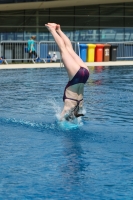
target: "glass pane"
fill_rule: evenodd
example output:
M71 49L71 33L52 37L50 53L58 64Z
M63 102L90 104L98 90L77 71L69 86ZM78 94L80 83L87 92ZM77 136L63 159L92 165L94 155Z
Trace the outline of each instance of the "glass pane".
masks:
M45 24L49 22L49 16L47 16L43 15L45 16L39 16L39 20L38 25L40 26L44 26Z
M87 42L85 41L90 42L98 42L99 40L99 30L97 29L92 29L92 27L89 31L88 28L78 28L78 31L77 28L74 34L74 41Z
M133 28L125 28L125 41L133 41Z
M100 26L103 27L124 27L124 21L123 17L109 17L107 16L103 17L105 16L100 16Z
M20 41L24 40L24 32L16 32L15 35L15 40L19 40Z
M25 16L24 26L36 26L36 16Z
M24 15L27 16L34 16L35 15L37 11L35 10L25 10L24 13L25 11Z
M39 32L38 39L40 41L48 41L48 36L49 34L46 28L45 27L43 28L39 28Z
M96 42L100 41L104 42L113 41L129 41L133 40L133 31L132 27L133 15L132 16L133 10L133 3L124 3L126 4L120 3L122 4L114 4L100 5L91 6L93 5L86 6L82 6L62 8L56 8L37 10L13 11L8 11L0 12L0 16L1 20L0 22L1 34L1 40L28 40L31 35L36 35L38 41L43 40L53 40L53 38L46 28L44 26L45 23L50 22L55 22L61 24L62 28L69 37L71 41L89 41Z
M112 7L109 3L108 5L100 6L100 15L104 15L108 16L106 15L113 16L123 16L124 14L124 9L123 4L117 5L119 4L116 5L115 3Z
M104 29L100 30L100 41L103 42L111 41L115 41L116 31L113 29Z
M36 35L36 28L32 27L25 27L24 36L24 40L28 40L32 35Z
M86 15L84 16L93 15L98 15L99 13L99 6L97 5L93 6L85 6L75 7L75 15Z
M123 41L124 39L124 31L122 27L124 27L124 8L123 4L110 4L106 5L101 5L100 8L100 29L101 27L100 35L100 41L104 42L115 41ZM115 27L121 27L118 29L114 28ZM108 28L110 27L112 27L112 28ZM107 28L105 28L106 26Z
M12 26L10 27L15 26L17 27L18 25L18 27L22 25L23 25L24 21L24 16L19 16L15 15L17 16L13 15L14 16L10 15L0 15L0 26Z
M62 26L73 26L74 22L74 7L69 7L71 8L60 8L50 9L50 22L55 22L61 25Z
M72 41L74 40L74 35L73 28L69 27L67 28L62 26L62 31L66 34L68 38ZM54 41L53 37L49 32L48 39L50 41Z
M128 2L130 3L125 3L125 6L128 7L132 6L133 8L133 2Z
M133 11L133 7L131 6L129 7L125 7L125 17L126 15L125 20L125 27L132 27L133 25L133 19L132 15Z
M107 29L101 29L100 32L100 42L107 42L120 41L124 41L124 28L107 28L109 29L105 28Z
M1 27L1 38L0 39L3 40L23 40L24 39L23 36L23 30L21 29L18 31L16 27ZM21 37L20 39L18 35L20 31L21 33Z
M24 16L25 11L19 11L21 10L17 11L4 11L0 12L0 16L11 16L9 17L14 16Z
M72 16L56 16L56 17L54 16L50 16L50 22L55 22L56 20L56 23L61 25L62 26L73 26L74 22L74 17Z
M89 27L93 27L97 26L98 28L99 24L99 17L98 16L94 16L93 18L93 16L89 16L85 17L81 16L83 17L75 17L75 26L80 26L84 27L84 26L88 27L89 30Z
M73 15L74 15L74 7L65 7L63 8L52 8L50 9L50 13L51 17L53 15L55 15L55 17L59 15L59 16L62 15L68 16Z

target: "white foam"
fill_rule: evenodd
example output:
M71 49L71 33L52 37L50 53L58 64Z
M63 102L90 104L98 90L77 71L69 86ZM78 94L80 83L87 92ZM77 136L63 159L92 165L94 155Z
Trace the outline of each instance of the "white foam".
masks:
M54 98L49 100L48 99L48 103L50 103L50 105L54 111L55 113L56 118L59 120L60 118L61 109L62 109L60 105L59 107L59 105L55 99Z
M60 115L62 110L61 104L60 106L59 103L55 100L57 99L52 98L54 99L49 99L48 102L54 111L55 112L55 116L58 121L58 123L61 128L70 129L77 128L83 125L82 118L82 117L75 118L71 121L69 121L65 120L65 119L61 121L60 119ZM83 108L82 113L85 114L86 114L86 110L87 109Z

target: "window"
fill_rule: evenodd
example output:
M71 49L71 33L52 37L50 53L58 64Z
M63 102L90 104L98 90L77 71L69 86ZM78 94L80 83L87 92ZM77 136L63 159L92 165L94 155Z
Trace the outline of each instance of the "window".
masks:
M122 4L118 5L118 4L112 6L111 5L101 6L100 7L100 26L103 27L124 27L124 8Z

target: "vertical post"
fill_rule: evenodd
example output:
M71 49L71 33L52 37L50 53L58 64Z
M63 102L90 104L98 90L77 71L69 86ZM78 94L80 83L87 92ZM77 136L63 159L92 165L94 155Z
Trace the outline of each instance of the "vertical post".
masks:
M39 35L39 13L40 12L36 11L36 33L37 47L37 55L41 56L39 54L38 48L40 47L38 47Z
M100 4L99 7L99 43L101 38L100 37L101 24L100 21L101 21L100 14Z
M123 3L123 21L124 25L123 23L124 27L123 25L124 29L123 31L124 35L124 42L126 37L125 36L125 3Z
M50 21L50 7L49 10L49 14L48 19L49 17L49 23ZM50 32L48 30L48 42L49 40Z
M75 5L74 7L74 14L73 27L73 41L75 41Z
M123 30L124 28L123 32L124 42L126 37L125 36L125 3L123 3L123 24L124 22L123 27L124 27ZM126 54L125 49L125 45L123 43L124 53L124 57L127 57L125 56ZM129 49L130 49L130 45L129 48L128 47L128 46L126 47ZM118 53L117 54L118 56Z
M0 44L0 58L2 56L1 51L1 41Z
M93 30L93 41L97 40L96 39L96 30Z
M38 11L36 11L36 36L37 42L39 39L39 18Z
M26 21L25 14L25 10L24 13L24 17L23 21L24 21L23 34L23 40L25 40L26 33L25 28L25 19Z
M79 42L77 42L78 50L78 55L80 58L80 49Z

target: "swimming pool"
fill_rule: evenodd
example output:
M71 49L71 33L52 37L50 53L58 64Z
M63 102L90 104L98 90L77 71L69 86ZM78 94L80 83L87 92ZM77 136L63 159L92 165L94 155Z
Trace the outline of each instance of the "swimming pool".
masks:
M56 117L63 105L62 99L63 91L67 81L67 74L63 68L36 69L0 70L0 159L0 200L13 199L21 200L30 199L41 199L60 200L64 199L79 200L89 199L100 200L129 200L133 199L133 98L133 67L116 67L90 67L91 72L89 81L85 87L85 95L84 95L86 115L83 117L79 127L60 126Z

